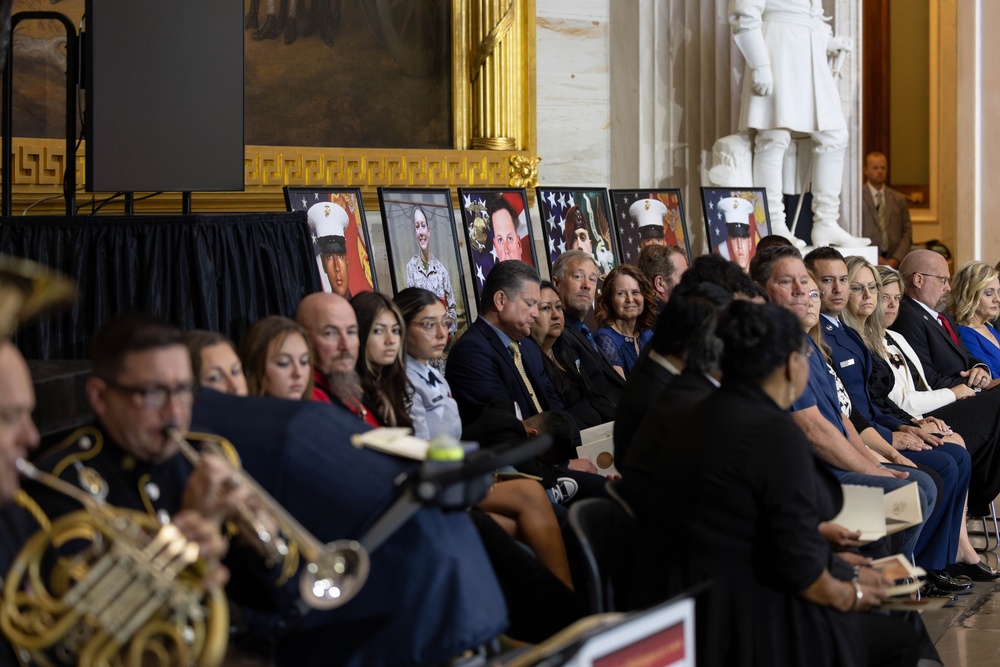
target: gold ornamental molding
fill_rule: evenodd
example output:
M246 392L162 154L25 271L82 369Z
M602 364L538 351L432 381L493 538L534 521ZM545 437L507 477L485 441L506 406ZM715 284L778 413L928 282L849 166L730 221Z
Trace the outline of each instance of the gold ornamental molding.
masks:
M366 205L377 207L377 187L525 187L531 190L537 183L537 166L540 159L525 152L478 150L378 150L302 147L247 146L245 156L245 192L194 193L192 209L196 212L219 212L284 210L282 186L349 186L361 188ZM64 142L60 140L14 138L13 214L19 215L30 205L32 213L60 213L65 209L61 198L44 199L61 193L62 173L66 159ZM141 213L176 212L180 207L180 193L166 193L135 202L136 211ZM78 191L77 203L85 215L92 196L100 202L107 194ZM81 144L76 161L77 184L83 188L85 144ZM100 209L107 213L121 213L122 203ZM137 198L150 193L136 193Z
M245 192L195 193L191 199L194 212L284 211L282 186L351 186L361 188L366 206L377 208L377 186L443 187L525 187L530 194L537 183L535 65L535 0L451 0L453 149L404 149L264 146L245 146ZM61 214L65 208L60 196L66 157L63 139L13 138L13 213L18 216L30 207L30 214ZM141 200L147 193L136 193L136 213L179 212L181 193L165 193ZM77 204L85 215L93 198L95 207L111 193L83 193L85 143L81 143L76 160ZM117 201L100 209L101 213L120 214L124 208Z

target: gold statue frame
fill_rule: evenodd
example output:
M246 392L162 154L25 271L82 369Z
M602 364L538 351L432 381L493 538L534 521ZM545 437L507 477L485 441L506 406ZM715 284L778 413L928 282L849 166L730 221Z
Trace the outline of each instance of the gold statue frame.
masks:
M359 187L368 210L376 210L378 186L411 187L498 187L533 188L537 185L535 90L535 0L450 0L452 31L452 73L453 149L374 149L286 146L245 146L245 192L194 193L192 199L194 212L283 211L283 186ZM13 213L18 216L29 207L32 213L60 214L65 208L60 195L66 157L64 139L13 138ZM137 213L180 212L181 193L166 193L134 204ZM86 147L83 142L76 157L77 184L84 184L84 154ZM121 204L105 207L104 211L121 213Z

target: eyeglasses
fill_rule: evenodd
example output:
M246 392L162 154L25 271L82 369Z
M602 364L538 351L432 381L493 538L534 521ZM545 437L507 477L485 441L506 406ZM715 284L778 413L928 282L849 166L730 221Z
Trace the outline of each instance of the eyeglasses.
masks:
M870 294L875 294L877 290L877 283L870 283L866 285L858 283L854 283L850 285L850 290L852 294L859 295L864 291L866 291Z
M416 326L422 329L425 333L430 334L434 333L439 327L444 329L445 333L451 331L457 321L454 318L445 316L439 320L428 319L412 322L410 326Z
M914 272L918 275L935 278L940 281L942 286L946 285L950 282L950 278L947 276L940 276L933 274L929 274L918 272Z
M825 291L821 290L811 290L808 294L810 299L813 301L820 301L825 295Z
M193 382L180 384L174 387L169 387L162 385L154 385L143 387L137 387L120 384L114 381L105 379L107 386L112 389L123 393L130 394L136 406L149 411L157 411L163 409L172 398L176 398L179 404L185 407L192 405L198 386Z

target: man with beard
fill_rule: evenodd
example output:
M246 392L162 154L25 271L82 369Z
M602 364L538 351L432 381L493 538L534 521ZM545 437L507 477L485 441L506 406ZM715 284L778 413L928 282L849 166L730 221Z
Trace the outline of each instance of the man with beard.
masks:
M309 333L314 357L314 381L313 400L342 406L373 427L380 426L376 418L363 406L361 384L355 369L359 348L358 324L355 312L347 300L337 294L319 292L306 296L300 304L296 316L297 322Z

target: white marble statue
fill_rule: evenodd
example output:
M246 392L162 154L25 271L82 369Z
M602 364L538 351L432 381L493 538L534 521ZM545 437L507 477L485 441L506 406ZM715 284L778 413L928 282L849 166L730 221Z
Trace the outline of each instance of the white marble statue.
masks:
M813 143L812 178L813 245L868 246L868 239L854 237L838 225L845 152L849 136L829 58L841 59L853 47L850 39L833 36L820 0L730 0L729 20L736 44L746 61L739 126L740 131L757 130L754 140L753 185L766 188L772 231L794 239L786 224L782 193L782 166L792 132L809 134Z

